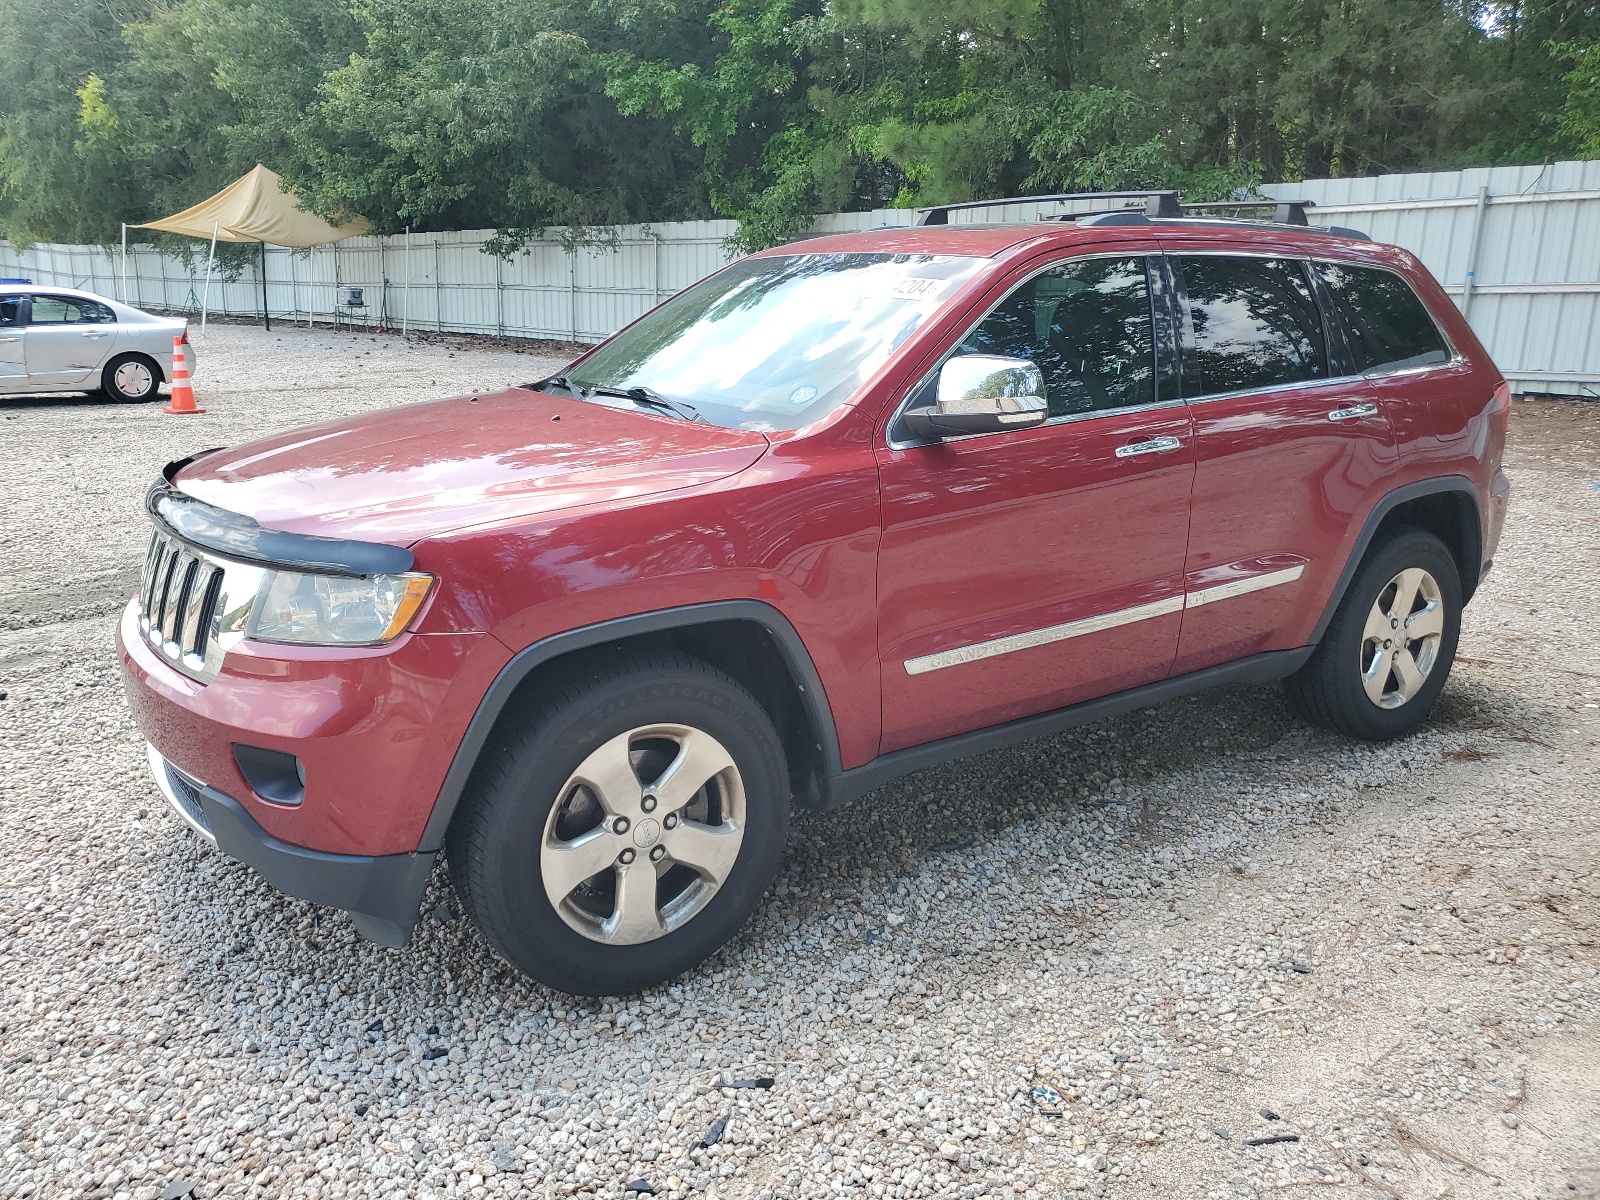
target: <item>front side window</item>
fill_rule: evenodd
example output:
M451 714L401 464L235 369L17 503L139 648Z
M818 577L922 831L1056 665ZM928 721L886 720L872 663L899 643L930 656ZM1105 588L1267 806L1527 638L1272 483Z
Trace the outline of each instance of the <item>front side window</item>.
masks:
M37 295L32 298L30 325L103 323L112 320L112 314L109 308L94 301L60 296Z
M1354 372L1383 372L1445 363L1451 358L1448 346L1425 306L1405 280L1385 269L1321 262L1312 264L1333 299L1334 311L1342 325Z
M1189 333L1185 337L1182 371L1184 397L1189 399L1287 385L1327 377L1327 362L1320 313L1301 265L1296 260L1196 255L1175 258L1187 295Z
M836 253L753 258L738 263L687 289L612 338L566 374L582 390L647 388L671 400L691 404L702 419L726 426L760 430L794 429L821 418L857 392L930 315L937 311L986 260L972 257L918 254ZM603 401L627 406L627 399L610 398Z
M1049 414L1060 416L1149 404L1155 400L1153 315L1144 257L1079 259L1035 276L1007 296L957 348L956 354L991 354L1031 360L1044 376Z

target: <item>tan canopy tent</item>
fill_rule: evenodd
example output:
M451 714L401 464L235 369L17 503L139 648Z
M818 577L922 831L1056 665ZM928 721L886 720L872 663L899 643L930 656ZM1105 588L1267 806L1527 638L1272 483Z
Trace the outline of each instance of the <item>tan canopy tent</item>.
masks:
M206 300L202 300L202 330L205 322L210 279L217 240L238 243L258 242L262 248L262 270L263 314L266 319L265 245L301 248L322 245L367 232L370 224L360 217L337 227L301 208L293 193L286 189L278 175L261 164L207 200L171 216L133 226L169 232L212 242L206 277ZM123 231L124 275L126 262L126 224Z
M172 216L135 226L165 231L204 240L212 238L235 243L254 242L299 248L321 245L366 232L369 224L361 218L337 227L302 209L294 195L285 189L278 174L259 164L249 172L207 200Z

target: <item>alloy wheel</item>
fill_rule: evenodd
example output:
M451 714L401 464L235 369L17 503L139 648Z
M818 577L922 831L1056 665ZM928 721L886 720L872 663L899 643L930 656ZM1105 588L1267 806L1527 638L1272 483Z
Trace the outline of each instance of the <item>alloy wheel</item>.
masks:
M590 754L566 780L545 824L539 862L546 896L564 923L583 936L606 945L635 945L664 936L696 917L716 894L737 862L745 831L745 792L738 767L724 745L705 731L684 725L660 724L636 728L612 738Z
M1437 660L1446 618L1439 583L1427 570L1413 567L1400 571L1382 588L1367 617L1360 649L1360 663L1363 685L1369 699L1380 708L1395 709L1407 703L1421 690Z

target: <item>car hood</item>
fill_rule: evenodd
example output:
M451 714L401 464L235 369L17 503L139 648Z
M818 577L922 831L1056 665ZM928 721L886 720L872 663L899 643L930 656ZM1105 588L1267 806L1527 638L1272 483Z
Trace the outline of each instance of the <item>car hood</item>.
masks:
M308 426L202 456L173 476L180 491L219 508L248 516L267 529L405 545L449 530L712 483L746 468L758 460L769 445L762 434L590 403L521 388L490 394L419 403Z

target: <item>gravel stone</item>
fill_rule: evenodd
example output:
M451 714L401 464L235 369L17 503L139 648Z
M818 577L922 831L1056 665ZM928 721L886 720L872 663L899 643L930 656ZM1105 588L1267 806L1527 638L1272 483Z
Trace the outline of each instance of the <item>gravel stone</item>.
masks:
M1427 728L1400 746L1355 744L1295 723L1274 687L1231 687L903 779L835 814L798 813L783 869L748 930L694 974L635 998L585 1002L543 991L506 969L464 920L425 920L402 952L363 943L343 915L286 899L180 827L152 785L112 660L111 625L134 586L146 535L138 501L165 461L311 419L536 378L559 362L502 346L215 325L200 350L199 418L65 397L0 400L10 470L1 475L0 728L0 1073L0 1196L152 1200L191 1180L195 1197L587 1197L616 1200L639 1178L673 1200L789 1200L1120 1196L1233 1197L1338 1185L1354 1195L1595 1197L1600 1159L1600 811L1600 407L1553 401L1517 403L1512 424L1513 513L1493 571L1469 610L1456 671ZM1299 1135L1300 1142L1244 1147L1248 1130ZM455 913L441 872L424 911ZM1039 1084L1060 1093L1062 1116L1034 1108ZM699 1144L717 1118L729 1118L716 1145ZM725 1086L770 1077L771 1089Z

